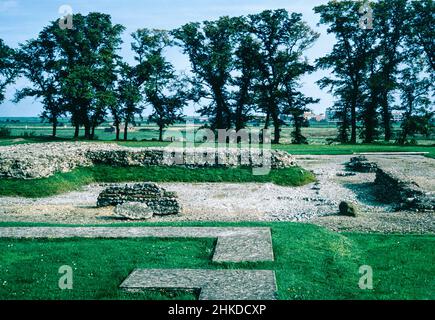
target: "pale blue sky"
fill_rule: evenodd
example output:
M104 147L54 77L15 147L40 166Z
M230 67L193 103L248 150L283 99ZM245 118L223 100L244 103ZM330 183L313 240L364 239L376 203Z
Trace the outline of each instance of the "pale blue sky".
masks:
M128 62L132 62L132 52L130 51L131 33L140 28L173 29L187 22L209 20L225 15L235 16L261 12L262 10L284 8L291 12L298 12L303 14L304 20L308 22L313 29L321 33L321 37L313 47L307 51L307 57L312 61L330 51L334 41L334 37L326 34L325 26L318 27L318 16L314 14L312 8L317 5L328 2L324 0L161 0L156 1L150 0L43 0L36 1L28 0L0 0L0 37L10 46L15 47L20 43L37 36L39 32L48 22L59 18L58 10L61 5L70 5L75 13L103 12L111 15L114 23L120 23L127 28L123 36L124 42L122 50L122 54ZM32 99L27 99L17 104L7 101L0 105L0 117L27 116L37 116L41 110L41 105ZM319 89L314 82L328 72L320 71L304 78L303 91L307 94L321 99L320 103L312 106L315 112L320 113L332 104L332 97L327 93ZM175 66L178 71L189 70L189 62L180 52L179 48L168 50L168 58ZM10 86L7 91L7 98L11 99L16 88L23 87L25 80L19 80L14 86ZM194 114L194 106L189 106L185 112L190 115Z

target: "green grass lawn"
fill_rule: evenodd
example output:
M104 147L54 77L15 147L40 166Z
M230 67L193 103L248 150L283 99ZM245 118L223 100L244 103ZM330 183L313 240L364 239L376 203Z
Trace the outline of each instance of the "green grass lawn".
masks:
M435 237L430 235L388 235L347 233L339 234L314 225L291 223L168 223L159 225L187 226L268 226L272 228L275 261L262 263L222 264L211 262L215 239L102 239L22 240L0 239L0 299L195 299L195 294L181 291L147 291L141 294L128 294L120 292L117 286L136 268L268 269L276 272L279 299L435 299L435 273ZM63 291L58 288L58 267L69 264L74 270L74 289ZM373 269L374 290L361 290L358 286L360 265L370 265ZM39 224L0 223L0 226L35 226ZM151 224L128 224L147 226Z
M298 167L294 167L282 169L274 169L267 175L253 175L251 168L199 168L191 169L180 167L160 167L156 166L144 167L115 167L100 165L92 167L78 168L68 173L60 173L48 178L27 180L17 179L0 179L0 196L19 196L35 198L59 194L79 189L81 187L92 183L109 182L149 181L156 182L235 182L239 183L246 182L258 182L262 183L271 182L279 185L290 186L300 186L315 181L314 175L310 172Z

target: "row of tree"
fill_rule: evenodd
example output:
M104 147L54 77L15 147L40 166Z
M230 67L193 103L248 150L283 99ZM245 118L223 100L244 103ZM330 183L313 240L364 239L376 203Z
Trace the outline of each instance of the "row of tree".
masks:
M332 1L326 5L319 6L314 9L321 17L320 23L328 25L328 33L334 34L337 40L332 52L317 61L317 67L332 70L332 75L317 81L322 88L328 87L337 99L335 104L336 116L339 121L339 141L356 143L360 123L360 135L364 142L371 143L383 135L385 141L389 141L393 138L392 131L392 111L397 110L402 112L401 132L397 139L398 143L405 143L410 135L417 133L429 134L433 114L433 93L435 58L435 3L431 0L412 1L408 0L380 0L370 4L369 12L372 20L372 28L361 28L359 8L362 4L354 1Z
M374 30L361 28L361 3L354 1L333 1L313 9L321 16L321 23L329 26L328 32L335 34L337 41L331 53L312 64L305 58L305 51L320 37L302 19L302 15L281 10L268 10L261 13L242 17L223 17L217 20L200 23L189 23L173 31L141 29L132 34L132 49L135 59L135 65L127 64L118 54L124 26L113 24L109 15L93 12L86 16L75 14L72 29L60 28L58 22L54 22L42 30L37 39L29 40L14 51L0 41L0 92L18 76L26 77L31 85L16 92L15 101L31 96L40 100L45 108L41 116L52 124L54 137L60 116L69 115L75 128L75 139L79 136L80 127L84 128L86 138L94 139L96 127L110 114L116 128L116 139L120 139L122 128L126 140L128 127L147 106L153 107L150 119L159 126L161 140L164 128L183 118L182 110L190 101L200 105L199 114L210 118L211 129L243 129L255 113L265 114L265 128L274 127L274 143L279 143L283 116L290 115L293 122L292 143L306 143L301 131L308 106L320 100L305 96L300 90L302 77L318 68L331 69L331 76L320 80L319 85L323 88L329 87L336 97L335 107L340 129L339 140L343 142L357 142L358 125L362 123L361 134L365 142L373 142L383 130L386 141L391 139L391 116L395 94L400 91L400 104L404 117L399 141L403 143L411 133L427 131L432 117L430 94L432 89L434 73L433 1L380 0L372 4L374 25ZM180 46L191 62L191 71L185 75L178 74L165 55L165 49L172 46Z

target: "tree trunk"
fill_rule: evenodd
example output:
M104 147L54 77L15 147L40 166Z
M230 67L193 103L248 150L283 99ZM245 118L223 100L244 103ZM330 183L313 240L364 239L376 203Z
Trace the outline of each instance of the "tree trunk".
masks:
M95 136L95 127L93 124L91 131L91 140L94 140Z
M293 140L292 143L295 144L302 144L302 129L301 131L302 125L302 119L297 114L293 114L294 122Z
M128 121L125 121L124 132L124 141L127 141L128 137Z
M75 125L75 128L74 139L78 139L79 137L80 126L79 125Z
M85 126L85 139L90 140L91 136L91 129L89 125L87 123Z
M159 126L159 141L161 141L162 143L163 139L163 128L164 130L163 126Z
M274 128L274 139L272 143L275 144L279 144L280 142L280 136L281 126L279 116L275 113L277 112L273 112L272 116Z
M52 137L55 138L56 138L57 132L57 120L53 120L52 127Z
M357 142L357 126L356 107L356 97L355 100L352 105L351 108L351 138L350 142L353 144L356 144Z
M267 130L269 128L270 120L270 112L268 111L266 115L266 117L264 129Z
M120 124L118 123L115 124L116 132L116 141L119 141L120 139Z

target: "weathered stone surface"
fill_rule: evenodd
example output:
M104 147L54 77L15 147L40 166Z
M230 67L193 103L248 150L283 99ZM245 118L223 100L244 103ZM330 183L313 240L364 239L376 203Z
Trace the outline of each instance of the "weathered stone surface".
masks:
M154 183L139 183L139 184L119 186L112 186L105 189L99 196L97 202L97 207L116 206L121 205L128 202L141 203L145 204L155 215L173 215L181 213L181 207L175 194L167 191Z
M276 299L276 293L277 289L274 270L208 270L186 269L135 269L120 286L121 289L130 292L138 292L148 289L173 289L200 290L199 300L272 300Z
M275 168L291 167L296 165L293 157L286 152L277 150L272 150L228 148L194 148L190 149L172 148L132 148L120 146L116 144L100 143L86 143L82 142L70 143L60 143L26 144L0 147L0 178L11 178L28 179L48 177L58 172L68 172L78 167L91 166L97 164L126 167L127 166L182 166L191 168L202 167L227 167L246 166L254 168L268 167Z
M115 209L115 214L120 217L132 220L146 220L152 218L154 213L152 209L146 203L132 202L128 202L121 204L117 205Z
M357 205L351 202L343 201L342 201L339 206L339 209L340 215L345 216L355 217L359 214Z
M365 172L363 173L372 172L376 172L377 166L375 163L369 162L367 158L364 156L360 156L356 157L352 157L348 163L346 163L346 168L351 171L358 172Z
M379 168L376 172L376 178L375 182L378 188L379 199L386 202L396 203L396 210L434 211L435 211L435 195L433 192L429 192L422 189L413 181L402 175L398 172L387 168Z
M226 228L212 227L0 227L0 238L143 238L147 237L162 238L217 238L217 242L213 257L213 262L247 262L274 261L271 233L270 228L259 227L257 228L242 228L230 227Z

